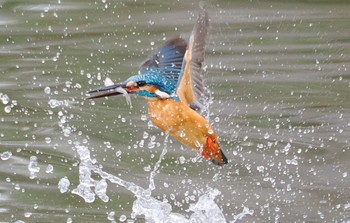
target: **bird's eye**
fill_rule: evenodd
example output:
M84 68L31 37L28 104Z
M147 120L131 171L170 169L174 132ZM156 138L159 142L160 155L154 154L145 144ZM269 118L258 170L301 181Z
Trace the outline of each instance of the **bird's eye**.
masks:
M145 86L147 83L144 81L139 81L135 83L138 85L136 86L140 87Z

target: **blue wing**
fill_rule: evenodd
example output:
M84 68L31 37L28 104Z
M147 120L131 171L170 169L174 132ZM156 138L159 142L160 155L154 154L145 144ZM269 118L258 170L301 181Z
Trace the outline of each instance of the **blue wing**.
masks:
M170 79L177 83L181 74L182 70L182 66L184 55L186 51L187 45L185 40L181 38L173 38L165 43L164 45L160 47L153 53L147 57L145 61L141 63L140 68L140 73L146 73L150 70L155 70L158 74Z

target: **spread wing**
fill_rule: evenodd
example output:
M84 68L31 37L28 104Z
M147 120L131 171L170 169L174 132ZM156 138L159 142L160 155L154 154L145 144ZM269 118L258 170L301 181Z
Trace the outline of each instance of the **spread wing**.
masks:
M205 110L205 106L208 99L205 93L205 89L204 85L202 64L204 60L205 48L205 42L209 23L208 14L205 8L201 6L201 11L196 22L191 34L187 50L183 59L183 71L178 82L177 90L177 94L182 102L188 103L193 109L201 113Z
M177 37L169 40L147 57L145 61L141 63L140 68L140 72L147 72L147 70L153 69L157 70L157 74L162 75L174 81L175 85L178 81L180 75L182 71L182 66L183 60L187 45L185 40Z

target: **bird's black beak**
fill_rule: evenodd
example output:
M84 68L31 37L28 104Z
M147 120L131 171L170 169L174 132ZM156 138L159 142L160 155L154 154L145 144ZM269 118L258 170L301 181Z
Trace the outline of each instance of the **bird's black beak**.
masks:
M87 99L92 99L117 95L129 93L133 93L137 92L137 90L133 88L127 87L125 83L119 83L115 84L103 87L88 91L87 93L90 94L98 92L100 92L109 91L102 94L100 94L88 97Z

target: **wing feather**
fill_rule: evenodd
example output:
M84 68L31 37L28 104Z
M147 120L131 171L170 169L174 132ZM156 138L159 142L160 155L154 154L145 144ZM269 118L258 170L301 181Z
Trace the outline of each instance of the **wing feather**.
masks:
M194 109L201 113L205 110L205 105L207 101L207 96L205 92L205 88L204 84L203 75L204 71L203 70L202 65L204 61L205 51L205 42L208 30L209 22L208 14L206 9L202 5L201 11L196 22L191 34L188 46L183 61L182 73L178 81L177 94L182 102L187 103Z
M140 68L140 72L146 72L150 69L159 69L159 75L163 75L177 83L181 73L184 54L185 54L187 45L185 40L177 37L169 40L160 47L150 55L146 59L146 60L141 63Z

